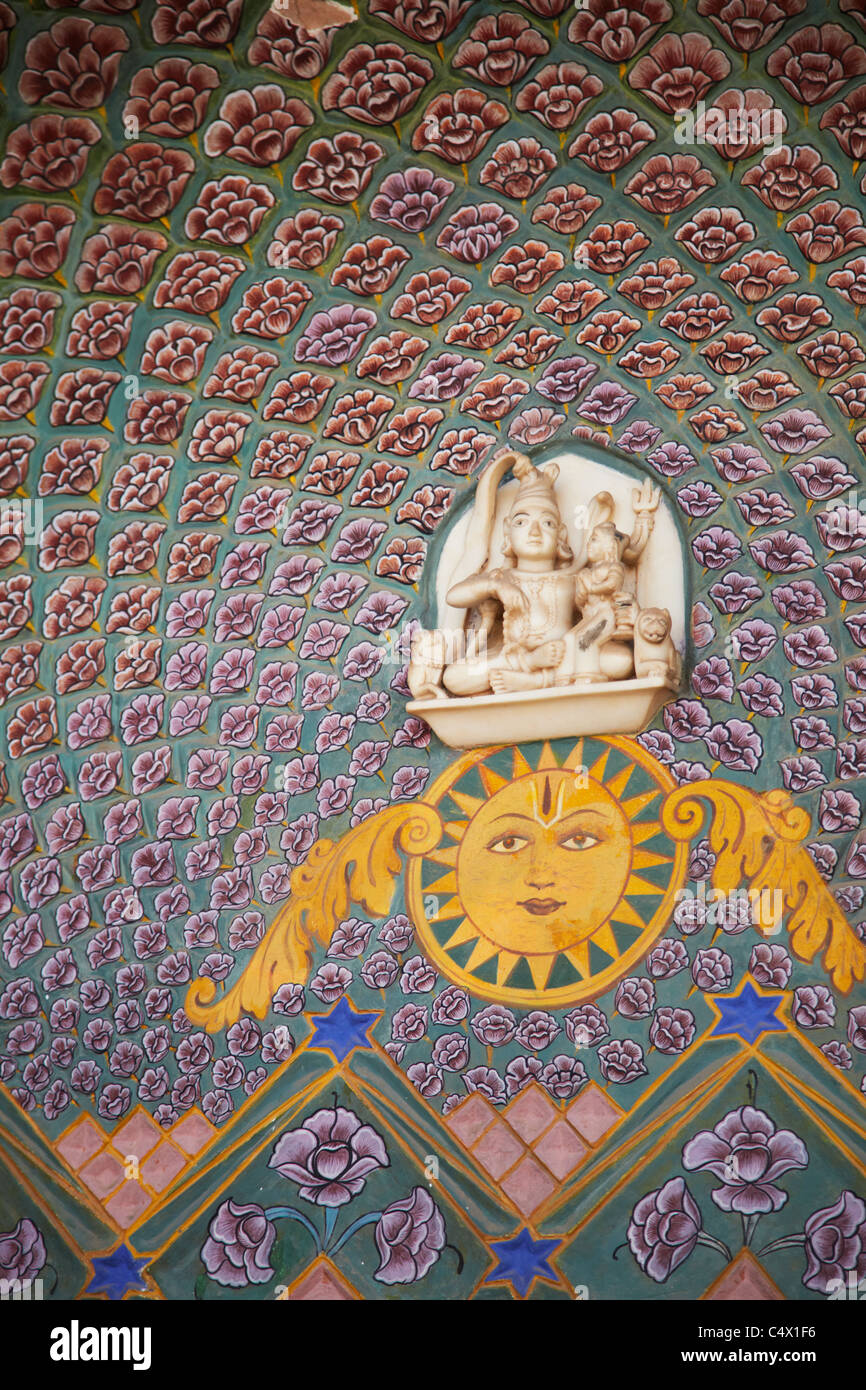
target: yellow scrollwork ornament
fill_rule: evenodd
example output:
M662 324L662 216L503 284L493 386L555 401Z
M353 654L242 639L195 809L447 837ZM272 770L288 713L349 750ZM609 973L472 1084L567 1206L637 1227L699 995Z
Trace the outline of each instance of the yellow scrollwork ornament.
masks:
M809 815L781 789L758 794L741 785L714 779L678 787L665 767L632 738L580 739L561 760L546 743L533 764L519 749L472 750L449 766L419 801L391 806L348 831L338 843L322 839L291 875L291 892L238 982L219 999L215 982L199 978L189 988L185 1008L191 1022L215 1033L248 1012L262 1019L280 985L307 980L316 943L326 946L354 903L375 919L387 915L405 866L406 908L416 930L418 946L444 976L477 996L526 1008L564 1006L601 995L641 962L666 930L688 877L688 846L704 830L715 857L711 885L722 894L748 889L756 930L768 935L787 929L790 948L803 961L817 958L836 988L845 993L866 974L866 950L826 886L806 849Z

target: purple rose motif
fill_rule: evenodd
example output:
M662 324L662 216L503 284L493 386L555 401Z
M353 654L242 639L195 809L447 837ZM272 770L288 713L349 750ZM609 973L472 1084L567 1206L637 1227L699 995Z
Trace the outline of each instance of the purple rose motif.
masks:
M804 1236L806 1267L802 1282L806 1287L823 1294L831 1294L853 1282L855 1287L866 1277L866 1202L850 1190L844 1190L834 1205L814 1211L805 1223ZM853 1272L853 1281L846 1277Z
M348 1202L362 1190L367 1176L378 1168L388 1167L390 1162L382 1137L370 1126L362 1123L355 1113L339 1106L317 1112L296 1129L287 1131L278 1140L268 1166L276 1169L285 1177L299 1184L300 1197L319 1206L336 1207Z
M641 1269L659 1284L665 1282L673 1271L689 1257L698 1243L702 1219L700 1210L682 1178L674 1177L662 1187L643 1196L633 1210L627 1233L629 1246Z
M749 966L749 971L758 984L777 989L785 989L792 972L793 964L784 946L762 942L752 948Z
M749 544L748 548L755 562L768 573L787 574L815 567L816 563L813 551L806 540L802 537L786 530L780 530Z
M691 1171L705 1169L723 1180L722 1186L711 1191L712 1200L724 1211L735 1211L747 1216L781 1210L789 1195L776 1185L776 1179L791 1169L808 1167L809 1155L801 1139L790 1130L779 1130L768 1114L748 1104L730 1112L710 1131L702 1131L685 1144L682 1164Z
M707 746L713 757L729 768L754 772L758 767L763 754L763 743L760 735L749 723L736 719L732 719L726 722L714 725L706 735Z
M445 1225L441 1212L424 1188L414 1187L409 1197L394 1202L383 1211L375 1229L375 1239L380 1258L379 1268L374 1272L374 1278L383 1284L408 1284L423 1278L438 1260L445 1243Z
M551 1045L561 1030L555 1019L543 1010L532 1010L520 1023L516 1036L518 1043L529 1052L541 1052Z
M655 988L652 980L645 977L626 977L619 983L614 1001L614 1008L623 1017L629 1019L640 1019L648 1017L655 1009Z
M268 1261L276 1235L276 1229L260 1206L253 1204L237 1204L230 1199L221 1205L210 1223L208 1237L201 1250L201 1257L210 1277L223 1286L241 1287L250 1283L264 1284L274 1277L275 1272Z
M574 355L559 359L548 366L535 385L538 393L559 404L573 401L597 372L598 368L579 355Z
M410 398L431 401L445 401L453 399L464 392L483 369L483 364L455 353L444 352L425 365L421 373L411 386L408 393Z
M798 1026L806 1029L815 1028L832 1027L835 1021L836 1009L836 1001L829 989L822 985L798 987L795 991L792 1011L794 1019Z
M0 1277L5 1281L21 1281L35 1279L45 1263L46 1253L42 1235L31 1219L25 1217L19 1220L13 1230L0 1234Z
M463 1074L463 1081L465 1089L470 1093L478 1091L494 1105L504 1104L506 1097L506 1087L502 1077L495 1069L484 1066L478 1066Z
M647 1072L642 1047L632 1039L625 1040L613 1040L598 1049L599 1064L605 1081L617 1084L628 1084Z
M866 1052L866 1004L848 1010L847 1039L857 1051Z
M692 674L692 685L695 693L705 698L715 698L729 702L733 699L734 689L733 673L729 664L724 658L713 656L707 658L696 665Z
M773 420L762 424L759 428L770 446L781 454L791 454L804 453L810 448L830 437L831 431L814 411L808 409L792 408Z
M455 1072L462 1070L469 1062L469 1041L464 1033L458 1032L441 1034L435 1043L432 1054L432 1060L434 1065L445 1070Z
M460 261L469 264L480 263L498 249L506 238L516 231L519 225L517 219L507 212L496 202L487 202L479 205L466 205L457 209L440 232L436 244Z
M452 181L420 166L410 168L387 175L370 205L370 216L376 220L413 234L422 232L435 221L455 186Z
M684 444L673 441L666 441L647 456L647 462L652 466L665 478L678 478L691 469L698 466L697 460L688 448Z
M716 605L722 613L731 614L744 612L760 599L763 591L750 577L736 571L732 571L712 585L709 591Z
M754 446L738 443L711 450L711 455L717 471L722 479L730 484L750 482L759 477L772 472L771 466Z
M492 1004L474 1016L471 1022L472 1030L481 1043L489 1047L501 1046L511 1041L517 1030L517 1022L512 1012L503 1006Z
M507 1095L510 1098L516 1095L525 1087L539 1080L543 1069L541 1060L534 1056L526 1057L520 1056L513 1059L508 1064L505 1071L505 1083Z
M696 1029L694 1016L690 1010L665 1006L655 1011L649 1033L651 1043L663 1054L672 1055L685 1051L691 1044L694 1038Z
M746 710L769 717L780 717L784 712L784 704L782 698L782 688L779 682L763 673L759 672L749 677L736 687Z
M632 422L622 433L617 440L617 447L630 453L640 453L653 446L661 436L661 430L650 422L643 419Z
M702 479L684 486L677 491L677 502L690 517L699 518L712 515L723 503L723 498L711 484Z
M295 356L298 361L307 361L330 366L339 366L352 360L360 349L364 338L376 324L376 316L372 311L362 306L347 304L338 304L333 309L316 312L312 317L304 333L295 345Z
M733 964L730 956L719 948L711 947L697 952L692 967L692 977L696 986L704 992L720 992L729 987L732 978Z
M569 1100L575 1096L588 1079L584 1065L579 1059L561 1053L545 1065L539 1075L538 1081L554 1100Z
M580 408L580 415L598 425L603 426L618 424L637 402L638 397L613 380L605 380L595 385L584 399Z
M576 1049L595 1046L605 1037L609 1035L609 1023L605 1014L595 1004L586 1004L577 1007L565 1016L565 1027L567 1036Z
M714 526L698 535L692 543L692 550L699 563L709 569L721 569L741 554L742 546L737 536L727 528Z

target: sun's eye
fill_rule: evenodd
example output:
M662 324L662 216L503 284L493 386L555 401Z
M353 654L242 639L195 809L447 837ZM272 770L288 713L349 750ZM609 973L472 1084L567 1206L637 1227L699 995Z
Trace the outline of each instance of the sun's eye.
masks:
M576 831L560 840L559 843L560 847L570 851L585 850L599 843L599 838L585 832Z
M528 844L528 838L513 834L504 834L490 842L487 847L489 851L498 854L515 854Z

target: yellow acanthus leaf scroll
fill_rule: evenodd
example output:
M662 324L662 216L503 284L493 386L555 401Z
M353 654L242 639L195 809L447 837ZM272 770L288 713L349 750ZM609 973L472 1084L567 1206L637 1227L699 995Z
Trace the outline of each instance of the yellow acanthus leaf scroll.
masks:
M801 959L809 962L822 952L822 966L837 989L846 994L866 973L866 944L860 941L819 874L804 844L812 828L806 811L794 803L786 791L778 789L759 795L740 785L714 780L681 787L666 796L660 820L665 831L675 840L690 841L702 830L707 803L713 812L707 839L717 859L712 874L712 885L726 894L747 884L758 920L756 924L765 934L773 934L785 918L792 951Z
M314 939L327 946L337 925L347 917L350 905L356 903L375 917L385 916L391 904L396 879L403 866L401 855L422 855L438 845L444 825L435 808L421 802L395 805L353 828L337 843L325 839L316 843L305 862L293 870L290 896L278 913L236 986L216 1000L216 983L201 977L190 986L184 1007L191 1021L213 1033L237 1021L243 1011L264 1018L276 990L284 983L306 981L309 972Z

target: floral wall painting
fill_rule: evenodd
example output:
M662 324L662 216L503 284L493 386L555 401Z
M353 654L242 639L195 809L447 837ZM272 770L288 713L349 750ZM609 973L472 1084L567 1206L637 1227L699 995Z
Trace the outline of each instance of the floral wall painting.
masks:
M68 1300L477 1300L827 1301L866 1288L866 469L866 180L866 6L863 1L359 0L352 8L322 0L0 0L0 1276ZM426 704L448 704L415 680L450 602L440 572L470 546L466 517L507 453L497 487L556 489L575 556L586 528L573 509L610 490L612 544L624 550L640 526L629 499L653 499L658 590L633 592L636 608L667 610L672 651L657 701L636 722L562 728L535 713L523 728L449 740ZM480 699L541 699L562 655L548 650L517 694L490 678Z

